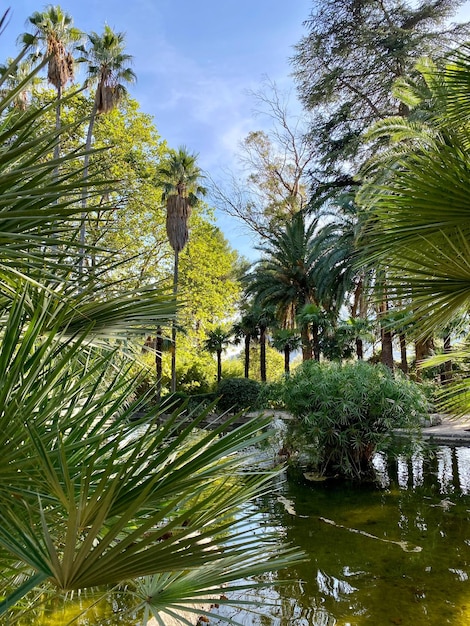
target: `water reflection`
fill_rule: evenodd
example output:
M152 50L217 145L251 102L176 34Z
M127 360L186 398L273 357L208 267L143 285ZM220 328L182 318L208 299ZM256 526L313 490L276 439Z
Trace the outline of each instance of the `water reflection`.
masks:
M275 607L265 606L264 617L242 613L243 625L302 626L383 626L391 624L406 626L461 626L470 622L470 448L441 447L430 455L420 453L389 459L381 455L374 459L381 488L328 482L308 484L300 473L283 484L280 500L259 501L257 515L262 515L265 524L283 528L289 541L301 547L311 555L311 563L282 574L292 583L275 591ZM404 546L420 548L415 551L405 550ZM285 502L295 503L293 507L286 507Z
M309 483L300 472L278 482L278 495L262 498L249 508L254 533L261 534L267 530L278 529L287 542L300 547L310 555L310 562L278 574L287 584L282 587L268 586L257 597L263 606L253 613L237 607L219 607L218 612L245 626L463 626L470 623L470 448L452 448L443 446L430 455L417 452L392 458L378 455L374 461L380 484L359 486L337 482ZM107 622L105 623L137 626L137 620ZM234 603L248 599L244 591L232 599ZM210 622L211 626L223 626L215 614ZM88 624L105 624L103 616L97 621L89 620Z

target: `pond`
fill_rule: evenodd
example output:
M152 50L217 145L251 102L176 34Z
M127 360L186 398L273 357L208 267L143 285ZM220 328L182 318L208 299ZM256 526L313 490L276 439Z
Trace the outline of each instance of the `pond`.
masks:
M254 532L262 533L265 527L278 528L287 542L302 548L311 558L307 562L279 575L289 583L281 587L268 587L260 598L266 603L257 614L226 607L217 610L247 626L358 626L368 625L439 626L448 624L461 626L470 622L470 447L440 447L431 458L418 454L389 461L378 455L375 460L380 486L356 486L335 481L309 482L300 471L279 482L275 497L261 499L252 505ZM107 621L105 606L98 613L92 612L78 624L117 624L135 626L136 621ZM40 622L48 626L66 624L72 615L70 604L66 615L61 611ZM210 625L222 626L222 622L214 615Z
M284 588L268 591L265 599L275 606L263 609L264 617L232 611L231 615L245 625L302 626L355 626L370 625L439 626L449 624L461 626L470 622L470 449L441 447L431 460L419 455L388 464L381 456L375 460L382 483L381 489L371 486L355 486L338 482L308 483L300 473L283 484L281 496L275 500L259 503L257 514L261 523L282 528L287 541L299 546L310 555L311 561L283 574L293 581Z

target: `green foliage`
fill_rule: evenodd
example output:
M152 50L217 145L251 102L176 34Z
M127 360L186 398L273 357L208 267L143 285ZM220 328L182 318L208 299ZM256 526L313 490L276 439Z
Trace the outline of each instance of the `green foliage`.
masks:
M279 352L268 344L266 347L266 378L267 382L279 379L283 375L284 369L284 358ZM257 381L261 381L260 347L259 343L254 343L250 350L251 357L250 358L249 377ZM244 351L242 351L242 355L244 356Z
M82 179L79 166L72 177L60 169L81 156L76 151L54 160L50 152L59 135L42 123L49 108L27 111L19 116L8 108L14 92L0 99L0 233L0 381L0 471L2 478L0 489L0 612L2 623L20 623L24 611L28 613L49 594L66 598L66 593L94 587L107 594L111 586L153 574L141 599L142 613L152 611L163 624L165 615L224 584L235 592L238 580L286 566L286 556L298 557L290 549L280 555L276 534L255 538L250 520L239 519L240 506L264 490L271 474L248 473L242 449L265 438L259 431L268 421L258 420L226 434L222 427L197 436L194 432L206 415L203 411L184 419L175 411L162 427L157 425L158 409L147 407L137 393L140 377L131 374L130 335L146 336L151 328L168 325L175 313L175 302L155 286L129 291L116 282L105 289L94 274L76 274ZM102 212L96 197L104 185L92 175L86 185L93 190L86 212ZM145 407L146 417L138 424L132 419ZM90 245L89 254L103 253ZM156 579L164 580L165 595Z
M419 417L427 414L428 406L425 396L416 384L401 376L394 377L386 367L359 362L342 366L336 363L323 364L310 361L302 364L291 377L284 381L283 397L286 409L296 418L291 427L290 436L297 440L300 451L313 450L318 471L322 474L337 474L358 479L370 475L372 454L387 442L394 428L412 427L417 424Z
M323 186L344 189L348 182L354 184L350 175L351 167L362 161L366 152L361 136L371 123L392 114L406 115L407 111L394 96L391 87L397 78L412 75L416 60L425 55L440 56L449 47L468 36L468 25L444 24L461 6L461 0L448 0L436 2L427 0L417 3L405 0L389 0L383 3L372 0L319 0L314 6L306 25L307 33L298 43L294 60L295 73L302 102L314 115L311 130L311 138L317 150L317 172L311 171L316 181L326 181Z
M260 383L252 379L240 378L227 378L220 381L217 389L217 393L220 397L218 404L218 408L223 411L231 411L235 412L252 407L256 406L259 398L260 391L262 387Z
M260 393L258 399L258 407L261 409L274 409L285 410L284 391L284 379L279 379L281 380L267 383L261 387Z
M222 378L239 378L243 377L244 371L243 363L240 359L236 358L229 358L224 364L224 368L222 374Z

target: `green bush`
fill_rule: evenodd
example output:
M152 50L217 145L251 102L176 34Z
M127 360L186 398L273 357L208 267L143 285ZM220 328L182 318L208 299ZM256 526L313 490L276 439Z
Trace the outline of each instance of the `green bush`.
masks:
M189 394L178 391L174 393L164 396L161 403L160 408L163 413L169 413L175 411L185 410L185 414L190 415L195 412L199 412L207 409L215 400L217 396L213 393Z
M321 364L313 361L308 361L298 368L292 376L285 380L283 396L286 409L296 418L289 427L289 436L303 452L308 452L311 460L321 474L335 474L360 479L371 475L373 454L390 439L393 429L416 426L420 418L428 412L427 400L418 385L399 374L393 375L387 367L360 362L341 366L336 363Z
M220 381L217 389L217 393L220 397L218 404L218 408L223 411L232 411L234 412L256 406L259 398L261 388L261 384L255 380L243 378L227 378Z
M262 409L277 409L281 410L285 408L284 397L284 384L282 379L277 381L267 383L262 386L258 397L257 408Z

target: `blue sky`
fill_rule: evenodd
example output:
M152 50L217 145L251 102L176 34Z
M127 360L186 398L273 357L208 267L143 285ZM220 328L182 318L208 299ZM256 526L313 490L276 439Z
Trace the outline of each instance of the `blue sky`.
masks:
M293 47L304 33L303 22L309 16L313 0L162 0L62 0L59 5L73 16L75 25L85 32L100 32L105 22L114 29L126 33L127 50L134 58L133 68L138 78L137 84L131 87L131 95L139 101L143 111L153 115L157 129L171 147L185 146L198 154L201 167L217 179L219 169L233 166L238 143L251 131L262 127L263 121L253 114L255 104L248 91L260 88L263 77L267 76L283 89L293 88L288 59L293 53ZM0 61L14 53L18 34L25 31L27 19L34 11L43 10L47 3L30 0L3 0L0 8L11 7L10 23L0 38ZM242 226L224 216L219 216L219 224L232 245L250 257L250 239L243 235ZM465 2L461 18L470 19L470 2Z
M292 87L288 59L293 53L293 46L304 33L302 22L307 19L313 0L199 0L63 0L56 3L73 16L75 26L86 32L101 32L104 23L108 23L114 30L126 32L127 51L134 57L133 68L139 80L130 88L131 95L139 101L142 110L153 115L157 129L171 147L185 146L198 154L201 167L213 175L222 167L231 167L238 144L251 130L257 130L262 122L253 115L254 102L248 91L258 89L264 76L274 81L282 88ZM34 11L43 10L47 3L28 0L2 1L3 9L11 7L10 23L0 38L0 60L13 55L18 34L25 31L27 19ZM248 241L236 223L220 215L219 224L233 245L247 253Z

